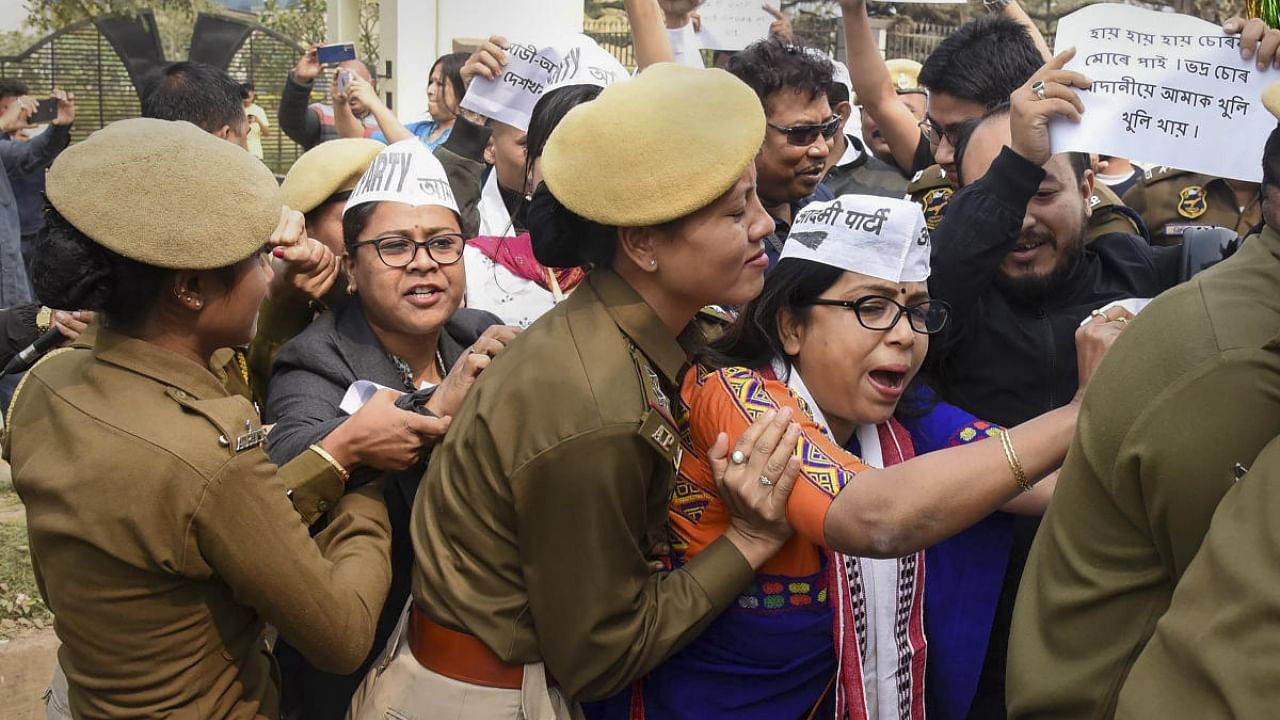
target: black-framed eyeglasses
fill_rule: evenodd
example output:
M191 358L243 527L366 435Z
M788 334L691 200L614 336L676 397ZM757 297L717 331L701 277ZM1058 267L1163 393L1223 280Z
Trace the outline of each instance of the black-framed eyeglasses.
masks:
M788 144L795 146L807 146L813 144L819 135L828 140L832 139L837 132L842 118L834 114L828 121L818 124L797 125L790 127L781 126L771 123L766 123L769 127L784 134L787 139Z
M867 329L878 331L888 331L895 327L901 318L905 314L913 331L928 335L936 334L944 328L949 318L950 306L945 301L932 299L909 305L903 305L890 298L877 295L868 295L855 300L817 299L810 301L812 305L834 306L853 310L859 323Z
M941 144L942 139L945 138L955 147L958 143L959 128L953 128L949 129L941 127L934 122L932 118L927 116L919 122L918 126L926 140L931 145L935 147Z
M440 266L452 265L462 258L466 238L461 233L446 233L421 241L401 236L388 236L357 242L351 246L353 250L365 245L373 245L381 261L389 267L404 268L411 264L417 255L419 249L425 250L430 258Z

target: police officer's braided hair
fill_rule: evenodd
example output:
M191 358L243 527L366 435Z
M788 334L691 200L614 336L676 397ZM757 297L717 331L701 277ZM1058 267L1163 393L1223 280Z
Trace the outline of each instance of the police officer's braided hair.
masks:
M72 226L52 205L45 203L45 224L36 241L31 280L40 301L51 307L102 311L113 293L112 258L108 257L109 252Z
M616 254L618 236L616 228L599 224L578 216L560 202L542 182L534 194L527 213L527 222L535 257L544 266L555 268L611 266Z
M46 201L44 226L37 238L31 278L38 299L46 306L69 310L90 310L102 313L105 324L115 329L126 330L140 326L172 283L175 271L146 264L122 256L100 245L79 230ZM234 266L214 271L226 286L235 280Z

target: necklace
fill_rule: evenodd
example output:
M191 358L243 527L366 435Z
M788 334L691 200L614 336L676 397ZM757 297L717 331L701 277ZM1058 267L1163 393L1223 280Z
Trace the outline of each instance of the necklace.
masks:
M400 377L401 382L407 392L414 392L418 389L415 384L414 379L414 374L411 367L400 357L392 353L388 353L389 358L395 367ZM435 358L442 383L447 374L446 367L440 350L437 348Z

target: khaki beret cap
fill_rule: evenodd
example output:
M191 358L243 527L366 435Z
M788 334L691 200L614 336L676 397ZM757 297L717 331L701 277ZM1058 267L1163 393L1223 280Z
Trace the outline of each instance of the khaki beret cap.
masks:
M353 190L372 161L387 146L375 140L363 138L343 138L322 143L301 155L292 166L282 185L285 205L303 213L311 212L335 194Z
M549 190L563 205L578 215L601 224L622 227L644 227L675 220L707 206L732 187L756 156L764 139L765 117L760 100L746 84L723 70L691 68L664 62L648 68L634 78L611 85L595 100L572 109L550 135L541 160L543 177Z
M242 148L203 131L188 122L138 118L113 122L60 154L47 175L46 194L51 204L76 228L103 247L138 262L169 269L210 269L232 265L258 252L269 239L280 219L282 203L279 187L270 169Z

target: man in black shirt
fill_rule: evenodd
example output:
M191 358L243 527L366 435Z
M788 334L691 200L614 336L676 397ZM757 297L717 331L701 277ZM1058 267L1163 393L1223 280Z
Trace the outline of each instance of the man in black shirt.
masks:
M1178 281L1181 257L1177 249L1153 248L1138 236L1112 232L1085 244L1094 180L1087 154L1049 154L1048 118L1056 113L1069 114L1083 110L1078 98L1039 97L1027 84L1013 92L1013 103L990 111L962 145L957 163L962 187L949 202L946 218L933 235L932 295L952 304L952 318L944 332L931 343L930 372L943 398L978 416L1010 427L1070 401L1077 390L1078 380L1074 332L1094 311L1123 298L1152 298ZM1004 671L1012 606L1038 518L1017 518L1004 582L981 675L968 715L969 720L1004 719ZM1088 86L1084 77L1060 69L1066 61L1062 55L1045 68L1064 83Z
M1015 425L1068 402L1078 390L1074 332L1092 311L1122 298L1151 298L1179 281L1180 251L1152 247L1139 237L1121 233L1106 234L1086 245L1085 239L1095 179L1086 153L1047 154L1047 128L1030 126L1037 118L1011 117L1010 106L1002 106L981 119L962 148L960 174L964 186L952 199L946 220L934 234L935 273L930 282L931 293L953 305L952 319L937 346L936 378L945 397L981 417L1005 425Z

